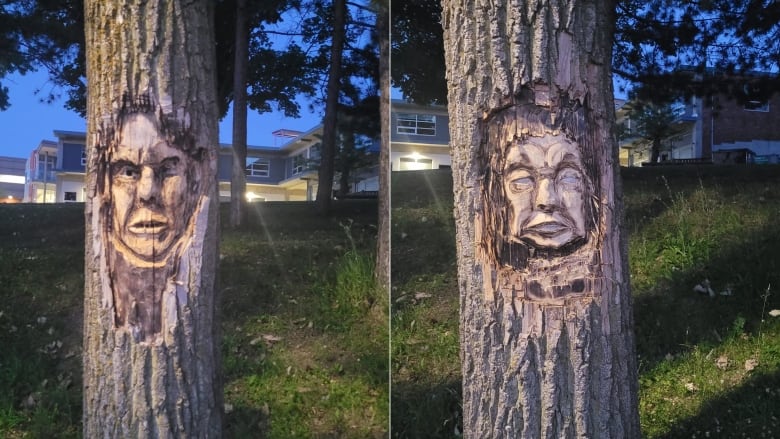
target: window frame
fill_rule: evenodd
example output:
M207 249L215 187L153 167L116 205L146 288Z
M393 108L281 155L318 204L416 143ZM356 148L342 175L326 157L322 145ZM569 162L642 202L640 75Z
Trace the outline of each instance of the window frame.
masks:
M437 116L432 114L410 113L398 113L396 117L396 133L400 134L426 136L435 136L437 129Z
M245 175L248 177L270 177L270 168L271 164L269 159L261 157L258 157L250 163L246 165L245 170Z

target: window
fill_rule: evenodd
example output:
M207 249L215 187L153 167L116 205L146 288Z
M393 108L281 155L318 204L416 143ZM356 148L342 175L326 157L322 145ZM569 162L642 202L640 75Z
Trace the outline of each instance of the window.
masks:
M245 173L247 176L260 177L270 177L270 160L262 158L258 158L251 162L246 166Z
M755 99L757 100L750 100L745 104L744 108L746 111L750 111L769 112L769 105L768 100L761 100Z
M66 191L65 193L64 191L64 201L67 202L73 202L77 201L76 192L70 192Z
M44 153L38 155L38 160L36 174L36 179L44 181L52 181L55 179L56 155L49 155Z
M399 113L397 117L397 134L410 134L432 136L436 134L436 115Z
M82 148L81 155L81 166L86 166L87 160L86 149L84 148Z
M400 160L400 170L415 170L432 169L432 160L425 158L402 157Z
M320 159L320 155L321 145L320 143L317 143L309 147L309 158L312 160L316 160Z
M304 152L293 157L292 175L296 175L302 173L307 168L306 163L306 159L304 156Z

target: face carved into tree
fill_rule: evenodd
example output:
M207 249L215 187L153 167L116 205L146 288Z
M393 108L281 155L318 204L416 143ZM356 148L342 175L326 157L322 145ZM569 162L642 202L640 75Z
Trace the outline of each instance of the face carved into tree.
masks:
M541 137L529 137L522 141L516 141L508 148L503 175L504 191L508 208L508 237L510 241L524 242L536 248L556 250L586 238L585 219L585 180L578 146L563 135L546 134Z
M191 213L186 204L190 176L187 170L187 156L183 151L170 143L157 127L152 114L137 113L126 116L118 137L118 141L111 158L108 170L112 189L111 205L112 217L111 229L113 238L118 249L148 263L163 261L177 241L183 236Z
M507 300L525 300L557 306L569 298L594 294L594 273L598 266L600 236L597 225L599 221L598 176L594 175L590 155L596 146L585 134L585 113L574 103L555 112L533 104L513 105L486 115L480 128L484 133L480 166L481 206L475 218L477 232L477 254L482 263L486 297L495 298L497 294Z

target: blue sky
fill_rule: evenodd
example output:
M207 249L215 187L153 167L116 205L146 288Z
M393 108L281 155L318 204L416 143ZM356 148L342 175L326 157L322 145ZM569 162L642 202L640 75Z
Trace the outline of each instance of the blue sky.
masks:
M41 102L41 95L45 95L51 88L47 72L32 72L24 76L16 74L9 75L2 79L2 84L9 88L11 108L0 112L0 156L27 158L43 139L56 140L53 130L78 131L86 131L86 121L76 113L64 108L64 98L51 104ZM321 122L322 112L309 113L307 104L303 103L301 107L301 118L297 119L286 118L282 113L266 113L261 115L251 110L249 111L247 140L249 145L258 146L280 146L281 142L274 139L271 133L280 128L302 131L307 131ZM229 113L220 123L220 143L230 143L232 134L232 120ZM40 95L35 95L35 90L44 90Z

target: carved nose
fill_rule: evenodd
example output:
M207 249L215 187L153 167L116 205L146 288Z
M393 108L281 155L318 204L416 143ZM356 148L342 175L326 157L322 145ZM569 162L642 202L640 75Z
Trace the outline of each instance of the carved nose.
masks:
M547 212L554 210L559 205L559 201L557 193L551 178L542 178L539 183L539 186L537 191L535 203L538 209Z
M153 170L149 167L142 167L141 173L138 184L138 196L141 201L152 201L156 199L158 195L159 189Z

